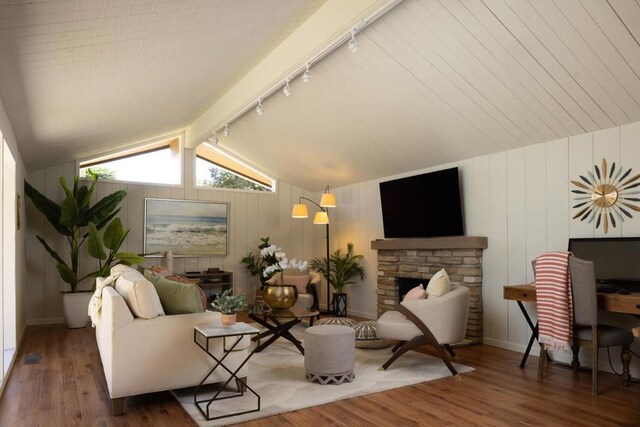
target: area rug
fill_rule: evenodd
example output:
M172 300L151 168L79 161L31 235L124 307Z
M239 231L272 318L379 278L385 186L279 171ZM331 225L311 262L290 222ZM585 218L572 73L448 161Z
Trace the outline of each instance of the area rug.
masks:
M173 391L174 396L199 426L215 426L232 424L336 401L451 376L450 371L440 359L424 354L411 351L402 356L386 371L377 370L391 355L390 348L382 349L356 349L355 378L353 382L339 385L322 385L308 382L305 378L304 358L291 343L283 339L279 340L261 352L253 355L249 362L249 386L261 396L261 411L207 422L193 402L193 389L189 388ZM250 392L243 396L215 402L211 408L216 410L211 414L218 415L243 411L256 407L257 399ZM471 372L473 368L458 364L453 364L459 373ZM293 333L300 338L303 334L303 330L297 330ZM236 385L233 381L229 385Z

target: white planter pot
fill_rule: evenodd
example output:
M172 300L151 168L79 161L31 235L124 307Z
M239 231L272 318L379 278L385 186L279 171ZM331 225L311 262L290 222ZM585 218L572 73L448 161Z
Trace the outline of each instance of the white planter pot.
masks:
M89 321L88 308L89 302L94 292L79 292L77 293L63 293L63 303L65 320L68 328L85 328Z

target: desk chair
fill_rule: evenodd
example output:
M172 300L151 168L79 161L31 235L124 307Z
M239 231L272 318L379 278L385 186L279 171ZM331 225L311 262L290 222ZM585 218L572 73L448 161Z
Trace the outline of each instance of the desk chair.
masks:
M597 289L593 262L570 256L569 261L573 299L574 322L572 351L573 355L572 367L576 372L580 366L578 355L580 347L592 348L592 395L598 395L598 349L603 347L622 346L621 359L623 366L623 377L625 385L629 385L630 381L629 367L630 363L630 346L634 339L633 334L625 329L607 325L598 324ZM538 370L538 379L542 379L547 350L541 343Z

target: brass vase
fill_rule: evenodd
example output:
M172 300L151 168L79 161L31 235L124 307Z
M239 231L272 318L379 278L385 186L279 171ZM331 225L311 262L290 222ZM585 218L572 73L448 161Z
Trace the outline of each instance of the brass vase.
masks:
M271 308L275 310L285 310L294 306L298 298L298 291L296 285L278 284L273 285L266 285L263 292L264 300L269 306Z

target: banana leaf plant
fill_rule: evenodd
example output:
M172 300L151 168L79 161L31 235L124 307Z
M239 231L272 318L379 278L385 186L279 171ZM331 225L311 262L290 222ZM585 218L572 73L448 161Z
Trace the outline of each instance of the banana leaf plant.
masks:
M137 254L117 252L128 233L123 230L119 219L114 219L120 210L117 206L126 197L126 191L122 190L116 192L103 198L93 205L90 204L98 177L92 175L91 186L79 185L79 176L74 177L74 184L72 189L68 188L64 175L59 179L64 191L65 197L61 205L49 199L32 186L25 180L25 193L58 233L64 236L68 244L69 258L70 262L65 261L40 235L36 237L56 263L56 267L62 280L70 285L72 294L79 291L79 283L88 278L102 274L110 268L112 263L121 262L128 265L142 262L143 258ZM80 249L89 237L94 247L89 250L90 256L97 257L101 269L79 278ZM97 248L102 248L102 244L106 245L109 250L109 255L101 259L102 252ZM105 237L100 238L98 231L110 224L105 231ZM94 236L90 238L92 228Z

